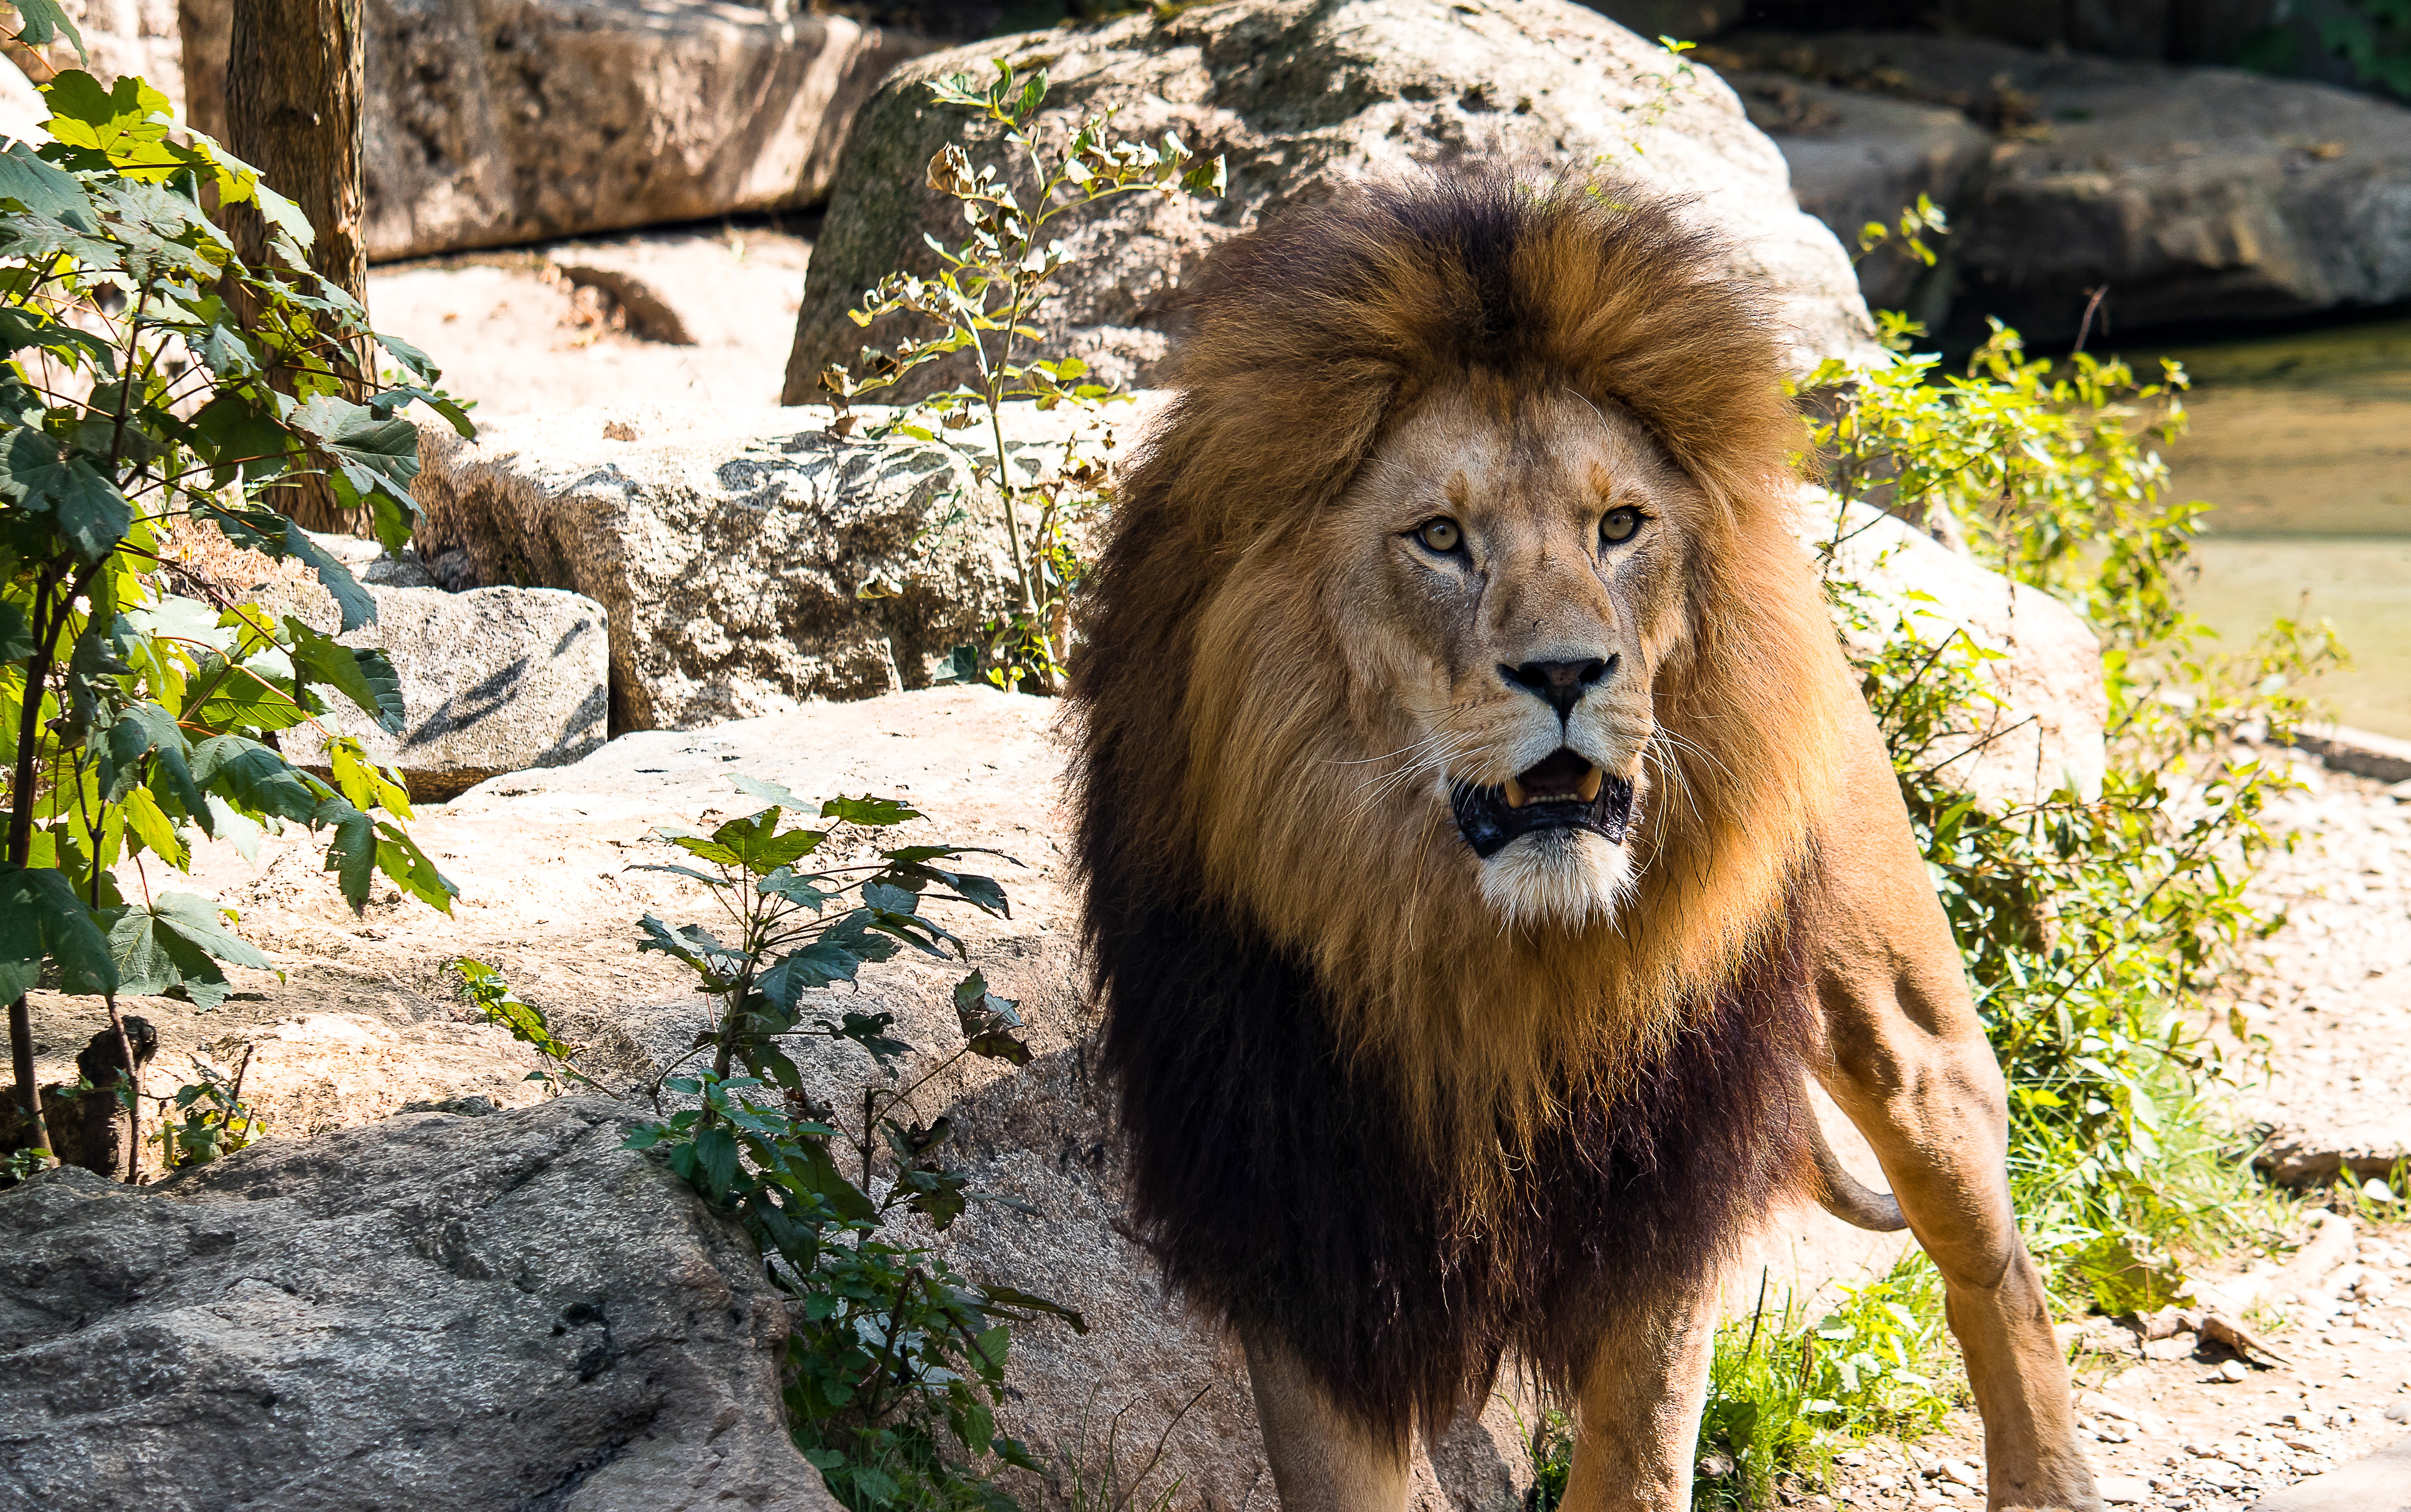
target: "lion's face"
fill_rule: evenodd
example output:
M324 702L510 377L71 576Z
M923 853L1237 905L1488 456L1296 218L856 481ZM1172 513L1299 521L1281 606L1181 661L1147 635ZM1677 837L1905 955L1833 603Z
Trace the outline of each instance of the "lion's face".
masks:
M1647 800L1653 739L1652 675L1679 638L1687 617L1685 549L1702 495L1629 416L1569 392L1521 398L1468 385L1433 395L1398 418L1320 532L1320 548L1341 566L1321 588L1359 708L1395 710L1381 736L1399 744L1360 771L1367 799L1435 805L1475 860L1479 894L1509 923L1576 927L1612 916L1634 878L1629 848L1638 806Z

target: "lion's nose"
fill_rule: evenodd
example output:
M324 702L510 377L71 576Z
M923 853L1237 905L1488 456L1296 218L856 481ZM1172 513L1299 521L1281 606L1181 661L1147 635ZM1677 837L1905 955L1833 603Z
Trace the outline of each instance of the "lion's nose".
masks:
M1567 720L1582 695L1611 674L1617 659L1612 655L1604 659L1532 661L1514 665L1499 664L1497 670L1506 682L1541 697L1556 710L1562 723Z

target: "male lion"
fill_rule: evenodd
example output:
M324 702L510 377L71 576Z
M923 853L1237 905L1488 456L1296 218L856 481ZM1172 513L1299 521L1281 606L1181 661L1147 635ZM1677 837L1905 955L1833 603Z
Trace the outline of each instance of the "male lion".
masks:
M1804 1098L1813 1073L1871 1140L1915 1234L1939 1266L1985 1425L1993 1506L2097 1506L2073 1435L2067 1372L2008 1199L2004 1094L1871 716L1858 696L1804 553L1786 527L1798 439L1765 307L1668 208L1624 185L1536 185L1482 177L1376 191L1223 244L1193 294L1178 392L1122 486L1079 666L1078 856L1139 1220L1176 1286L1240 1333L1277 1484L1291 1512L1400 1507L1412 1433L1483 1400L1504 1352L1516 1351L1581 1404L1568 1508L1686 1508L1722 1264L1748 1222L1784 1189L1810 1189L1861 1222L1892 1211L1822 1156Z

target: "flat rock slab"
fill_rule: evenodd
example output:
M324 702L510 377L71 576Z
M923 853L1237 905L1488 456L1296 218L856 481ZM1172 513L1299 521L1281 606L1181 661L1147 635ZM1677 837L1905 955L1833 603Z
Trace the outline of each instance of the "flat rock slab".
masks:
M432 587L370 587L379 611L376 621L338 637L345 646L384 648L400 680L404 727L391 734L345 700L330 700L330 714L320 721L336 733L359 737L372 759L406 773L415 798L440 801L503 772L566 764L598 749L608 736L607 620L602 605L578 594L552 589L489 588L452 594ZM304 763L323 761L324 746L305 725L287 737L288 752Z
M2411 1512L2411 1437L2405 1437L2369 1456L2263 1498L2256 1505L2256 1512Z
M749 1243L657 1162L621 1147L634 1119L616 1104L567 1100L480 1119L416 1113L300 1142L275 1142L145 1189L128 1189L75 1170L50 1172L0 1198L0 1360L20 1396L0 1435L0 1500L66 1512L108 1512L136 1505L181 1512L244 1505L375 1512L402 1506L499 1512L535 1505L592 1512L834 1507L780 1422L778 1371L787 1332L784 1310Z
M2232 70L2040 52L1976 38L1885 32L1804 35L1746 32L1717 37L1717 55L1743 67L1777 68L1807 80L1962 110L1998 133L1980 172L1962 174L1943 253L1956 256L1959 286L1952 328L1981 336L1983 316L1997 315L2038 343L2074 337L2093 289L2109 285L2108 311L2119 327L2292 316L2332 308L2387 306L2411 293L2411 109L2365 93ZM1812 174L1834 168L1823 144L1856 135L1871 119L1827 128L1807 112L1779 140ZM1867 156L1859 165L1863 195L1899 180L1896 168ZM1936 139L1929 125L1900 121L1902 151ZM1821 183L1817 197L1838 211L1854 198ZM1868 218L1892 221L1898 205Z
M602 603L608 616L613 728L684 728L795 710L814 699L855 699L926 684L955 646L986 639L981 628L1018 600L1006 537L958 454L927 442L832 438L826 410L625 405L515 417L490 424L474 443L439 426L423 429L418 548L432 563L461 551L476 582L572 589ZM1078 419L1020 403L1006 407L1007 448L1035 465Z
M366 57L362 167L367 205L362 234L372 258L381 260L807 205L822 198L853 115L885 71L933 44L840 17L693 0L369 0L362 19ZM233 0L183 0L187 119L223 139L225 77Z

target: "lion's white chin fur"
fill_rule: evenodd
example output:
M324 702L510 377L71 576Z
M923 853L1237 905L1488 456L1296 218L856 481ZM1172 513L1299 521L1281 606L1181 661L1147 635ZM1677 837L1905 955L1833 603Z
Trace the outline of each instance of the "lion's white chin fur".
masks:
M1483 896L1509 928L1534 929L1551 925L1577 931L1596 922L1611 922L1635 890L1626 848L1589 831L1562 829L1535 832L1517 837L1482 864L1479 885Z

